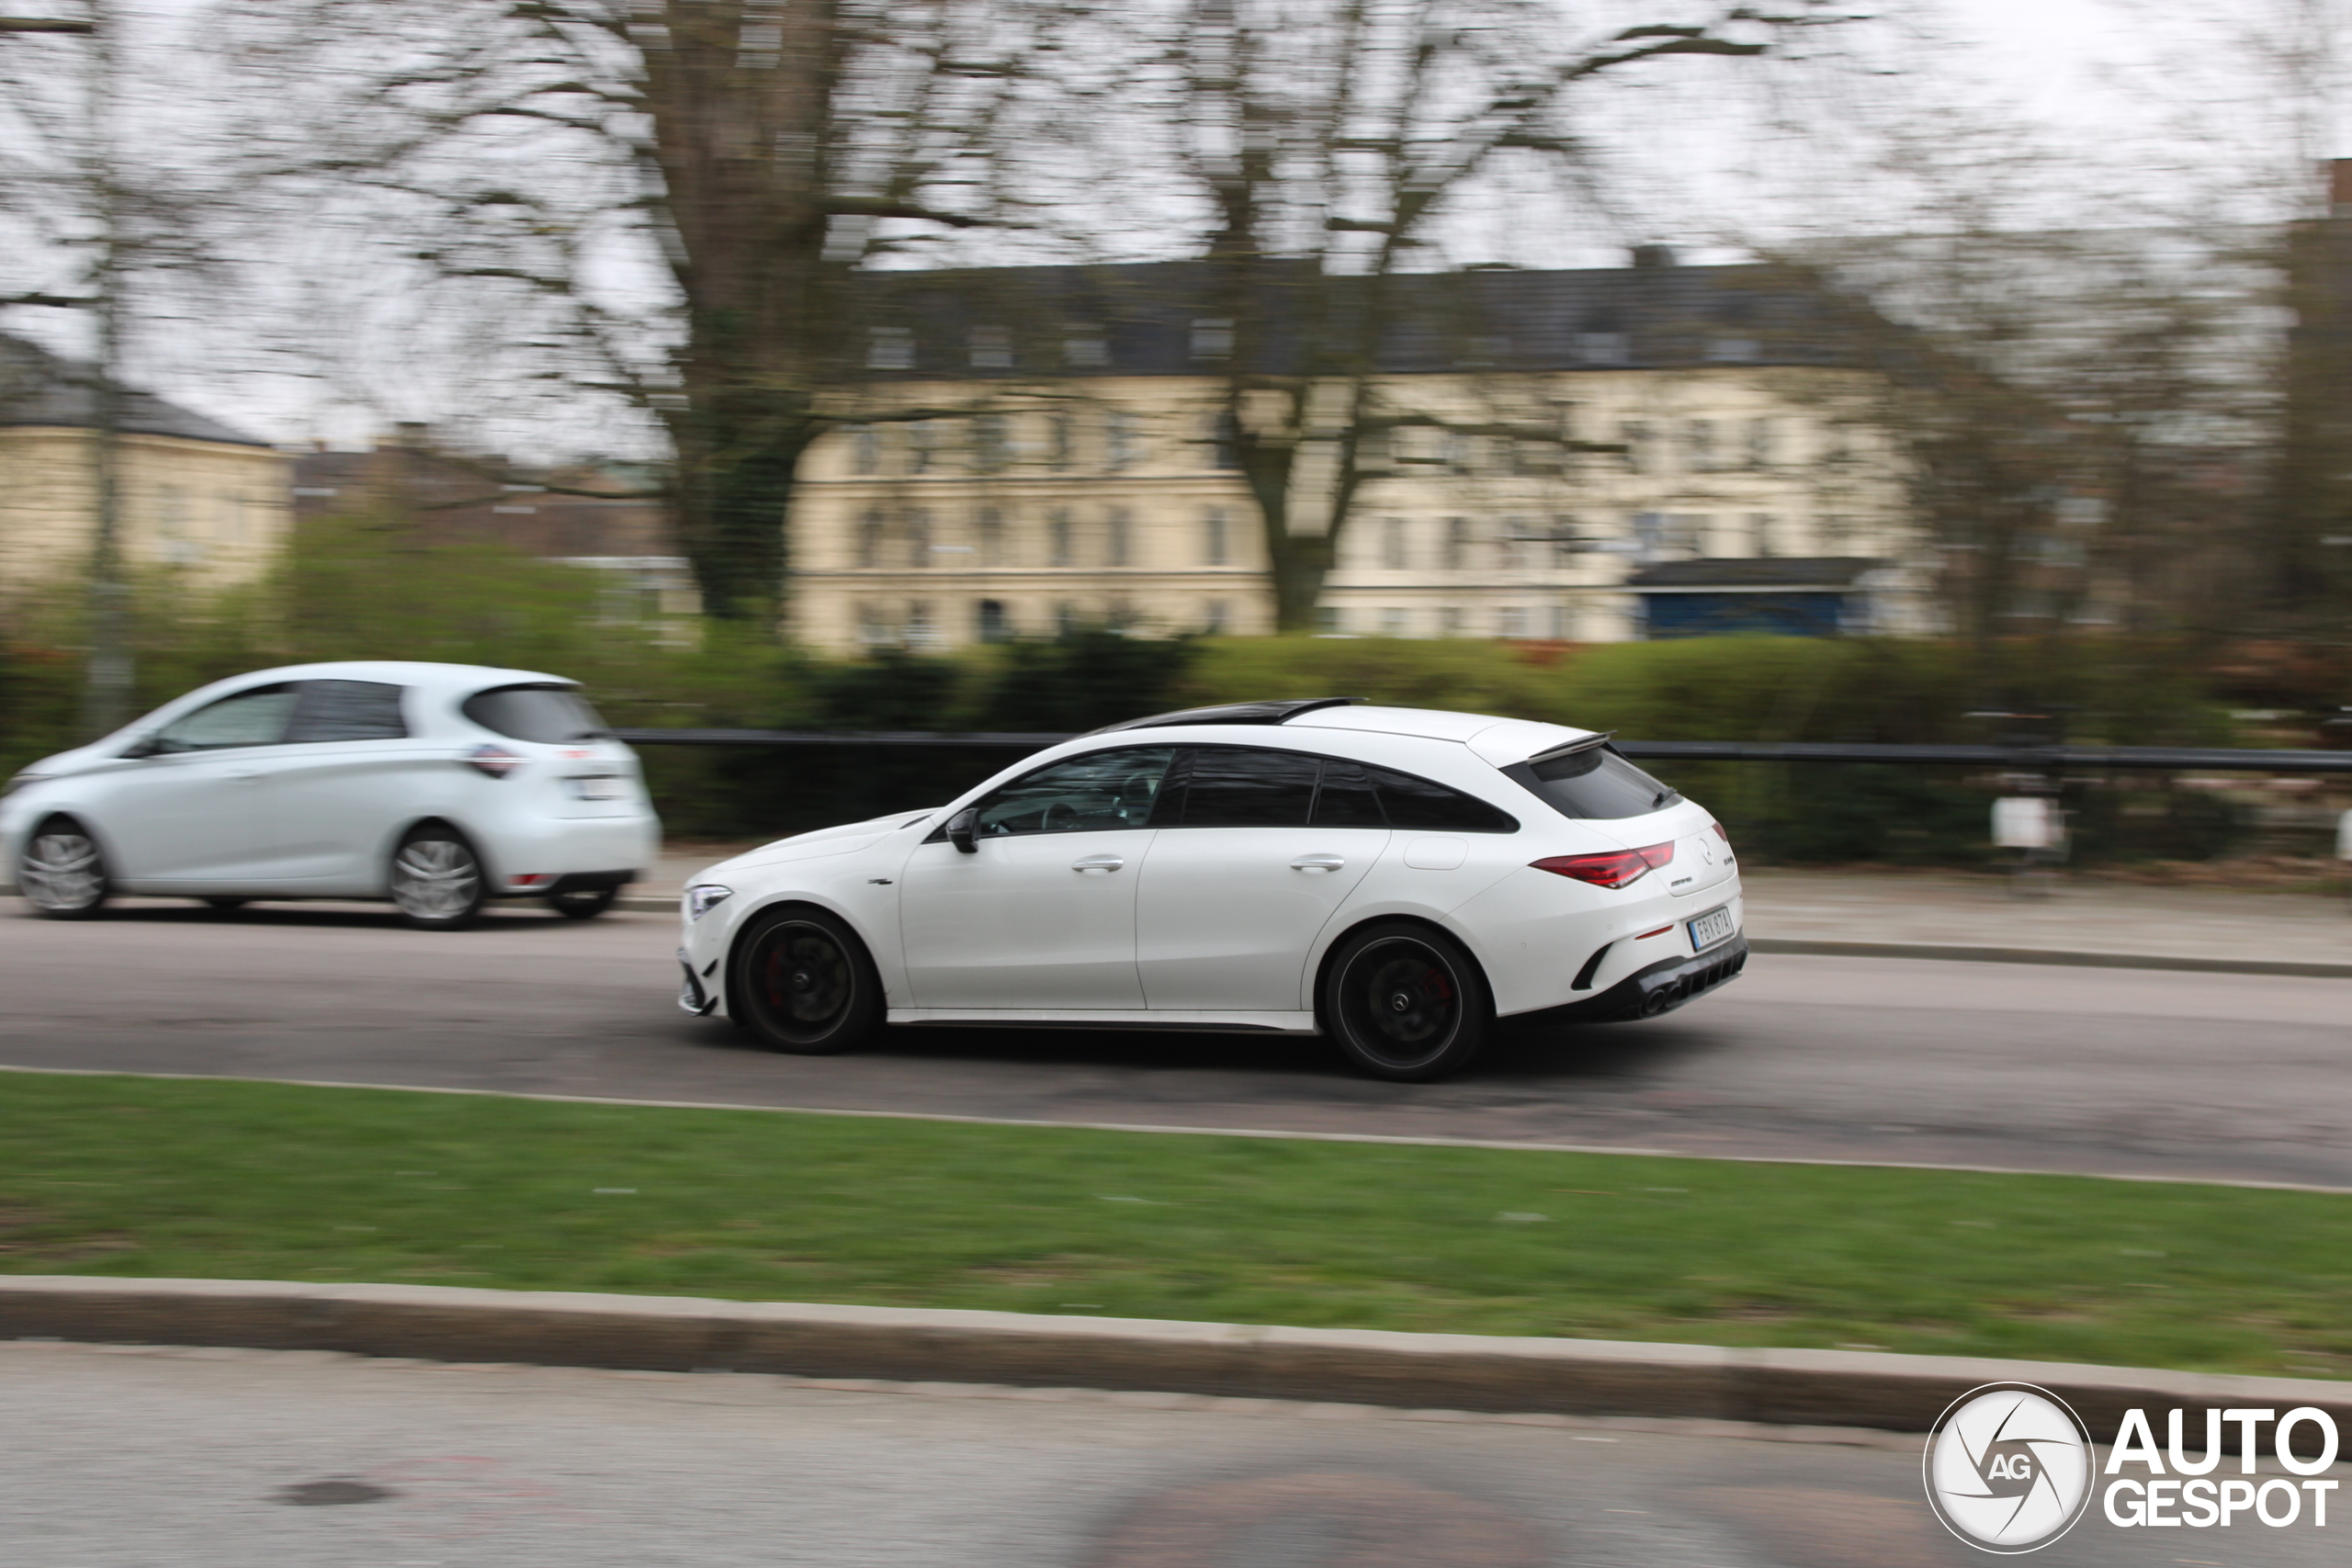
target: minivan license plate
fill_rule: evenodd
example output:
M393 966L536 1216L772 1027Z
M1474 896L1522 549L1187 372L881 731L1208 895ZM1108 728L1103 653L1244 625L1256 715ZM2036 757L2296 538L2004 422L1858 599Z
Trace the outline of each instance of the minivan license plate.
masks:
M1725 907L1711 910L1687 921L1693 950L1702 951L1736 934L1736 924L1729 908Z

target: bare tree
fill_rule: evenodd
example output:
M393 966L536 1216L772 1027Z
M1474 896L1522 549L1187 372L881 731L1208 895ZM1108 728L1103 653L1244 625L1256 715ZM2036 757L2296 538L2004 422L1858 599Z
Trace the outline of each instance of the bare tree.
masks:
M786 567L783 523L802 454L841 417L827 400L865 362L859 273L920 254L928 240L995 216L990 153L1029 88L1023 61L1060 21L1050 5L918 0L300 0L258 16L236 6L220 17L246 67L282 85L286 96L255 119L254 169L328 216L339 243L359 244L390 304L352 302L383 337L404 317L434 330L412 301L462 299L503 356L510 388L530 380L572 402L612 399L663 435L676 461L668 501L710 612L733 617L772 615Z

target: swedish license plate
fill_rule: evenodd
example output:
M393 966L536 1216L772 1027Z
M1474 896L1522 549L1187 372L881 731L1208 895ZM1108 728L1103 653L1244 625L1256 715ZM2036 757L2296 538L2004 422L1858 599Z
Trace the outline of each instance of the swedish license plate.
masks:
M1736 923L1727 906L1706 912L1690 919L1687 923L1693 951L1702 951L1735 935L1736 931Z
M625 792L624 779L616 775L573 776L570 781L576 798L590 801L604 801L622 798Z

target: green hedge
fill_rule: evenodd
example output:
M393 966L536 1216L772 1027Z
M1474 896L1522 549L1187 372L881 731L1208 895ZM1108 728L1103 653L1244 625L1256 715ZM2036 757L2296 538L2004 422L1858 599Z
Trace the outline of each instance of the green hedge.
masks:
M2064 716L2066 738L2079 742L2228 744L2229 724L2191 660L2170 645L2086 638L1978 649L1933 640L1744 637L1584 647L1336 637L1132 639L1101 628L933 658L892 652L865 660L821 660L736 625L704 624L690 647L605 616L607 577L484 545L426 545L404 517L368 513L308 523L280 571L256 589L198 602L164 578L141 584L135 634L141 708L224 674L309 659L416 658L549 670L583 681L614 723L628 727L1072 731L1193 703L1331 694L1543 719L1645 739L1911 742L2003 739L2005 724L1967 716L2029 704ZM1984 857L1987 794L1949 771L1914 768L1694 764L1656 770L1717 812L1750 852L1773 860L1958 863ZM763 837L944 800L1011 760L1001 749L777 749L644 748L648 773L671 834L689 838ZM81 665L75 593L56 593L0 619L0 771L74 743ZM2077 852L2086 856L2221 853L2238 831L2231 807L2204 796L2092 793L2075 799Z

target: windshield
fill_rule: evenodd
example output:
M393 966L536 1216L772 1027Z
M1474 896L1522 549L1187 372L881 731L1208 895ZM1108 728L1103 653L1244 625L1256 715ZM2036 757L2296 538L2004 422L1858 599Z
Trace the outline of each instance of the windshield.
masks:
M594 708L573 687L551 685L518 685L483 691L467 699L460 709L468 718L502 736L530 742L555 744L608 737L612 733Z
M1645 815L1679 802L1682 796L1613 750L1599 744L1565 754L1516 764L1502 771L1567 817L1586 820L1611 820Z

